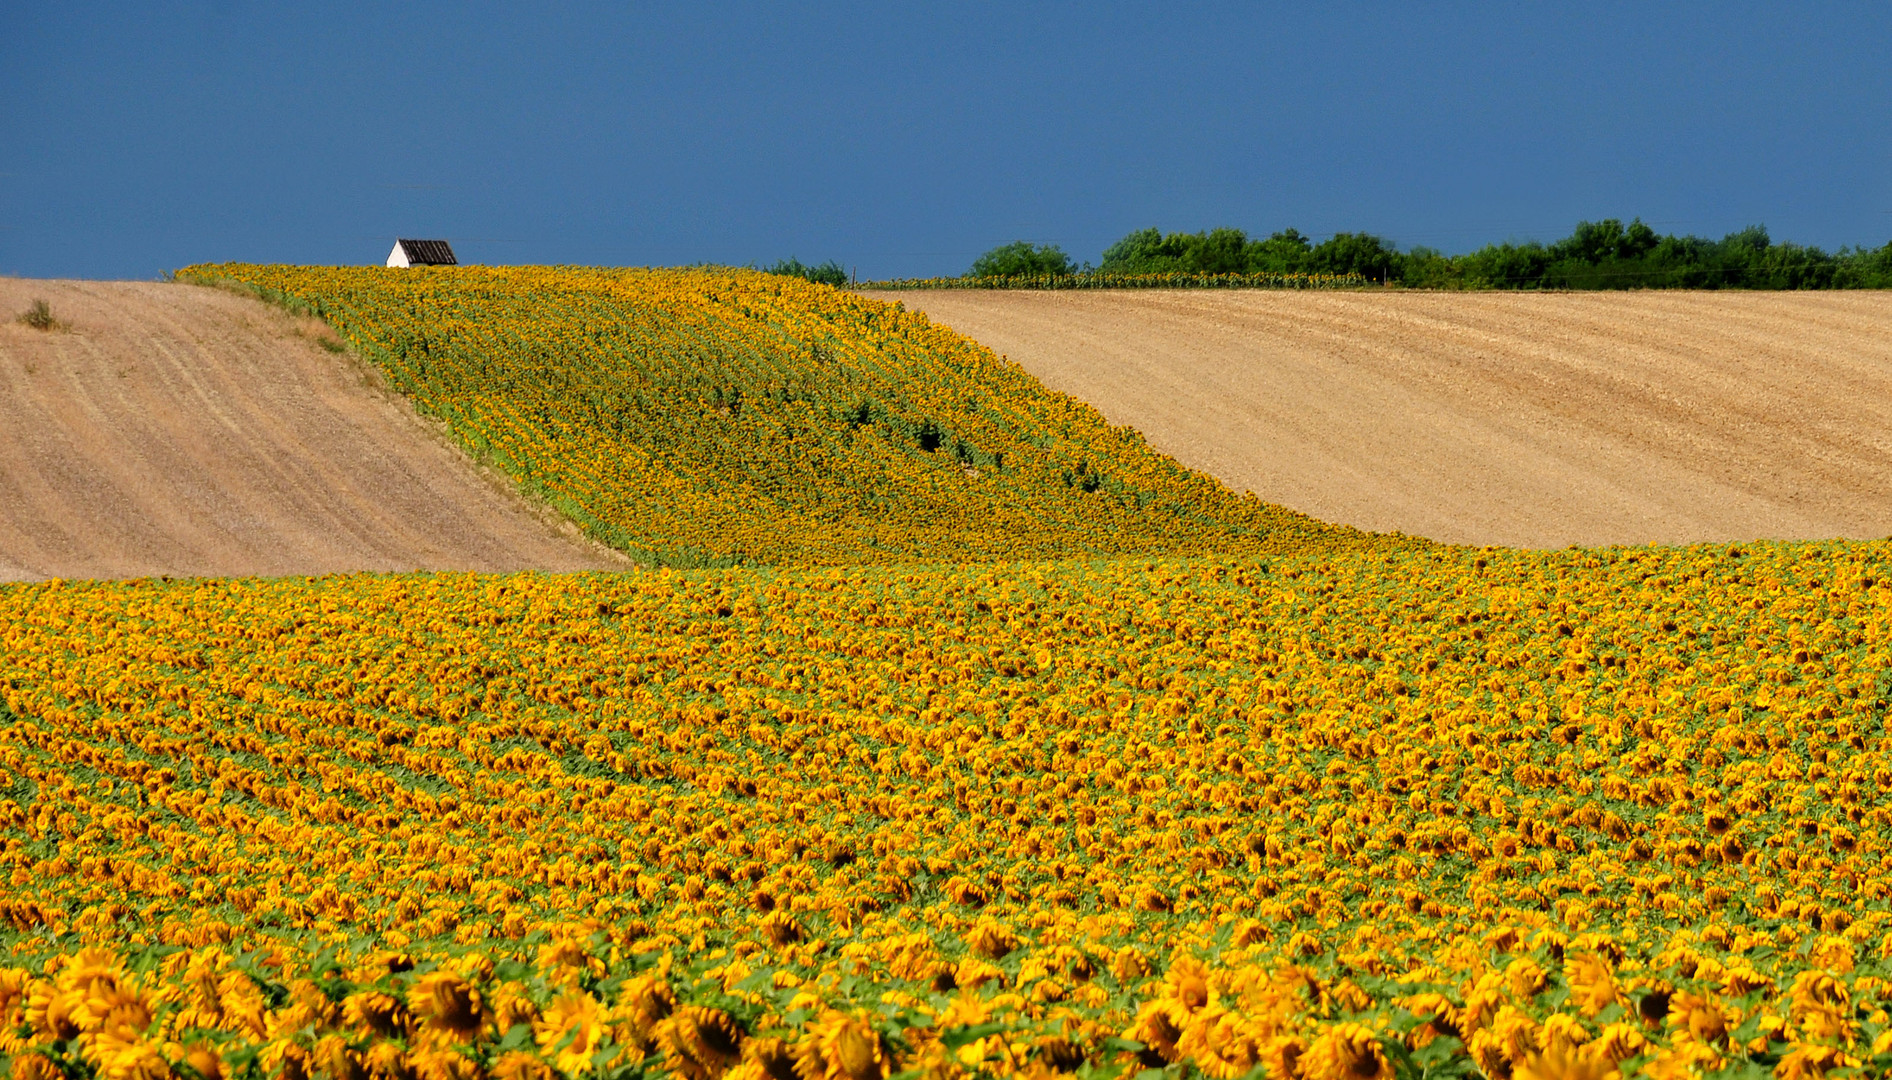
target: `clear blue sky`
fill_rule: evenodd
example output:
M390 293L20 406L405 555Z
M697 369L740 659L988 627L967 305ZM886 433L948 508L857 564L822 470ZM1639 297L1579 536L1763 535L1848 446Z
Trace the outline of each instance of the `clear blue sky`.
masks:
M1777 240L1878 246L1892 237L1892 4L1850 4L970 4L607 4L17 3L0 5L0 273L143 278L195 261L380 262L396 235L451 238L465 262L641 265L838 259L867 277L960 273L982 250L1017 238L1056 243L1082 261L1133 228L1362 231L1455 252L1500 239L1558 239L1580 218L1641 216L1661 230L1714 236L1764 222Z

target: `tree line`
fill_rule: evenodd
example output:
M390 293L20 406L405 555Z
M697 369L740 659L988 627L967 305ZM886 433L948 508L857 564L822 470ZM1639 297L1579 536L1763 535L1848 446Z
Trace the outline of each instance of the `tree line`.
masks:
M1580 222L1570 236L1550 244L1536 242L1491 244L1466 254L1448 255L1421 245L1402 252L1395 244L1372 234L1341 232L1317 244L1294 228L1256 239L1235 228L1165 233L1153 228L1134 231L1104 250L1099 266L1077 266L1060 247L1018 241L988 251L972 264L965 277L1048 277L1099 271L1120 274L1357 274L1369 280L1418 288L1515 289L1729 288L1772 289L1892 288L1892 241L1880 248L1846 247L1830 253L1816 246L1773 242L1765 226L1752 226L1717 240L1660 234L1637 218L1626 225L1617 219Z

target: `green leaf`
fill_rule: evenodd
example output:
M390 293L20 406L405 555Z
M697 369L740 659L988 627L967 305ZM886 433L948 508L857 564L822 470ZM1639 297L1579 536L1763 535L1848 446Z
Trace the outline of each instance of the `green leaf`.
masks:
M939 1038L942 1045L951 1051L955 1051L975 1041L1005 1031L1006 1025L999 1022L989 1022L979 1025L950 1029L942 1033Z

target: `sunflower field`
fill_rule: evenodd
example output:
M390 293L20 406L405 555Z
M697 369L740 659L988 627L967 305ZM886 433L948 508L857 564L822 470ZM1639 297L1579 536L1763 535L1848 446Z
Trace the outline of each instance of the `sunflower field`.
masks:
M180 280L238 285L321 315L423 413L440 418L456 439L603 541L646 562L677 566L885 563L1143 554L1270 553L1320 545L1387 543L1242 496L1152 450L1134 430L1109 426L1092 407L1048 390L1017 366L916 312L792 277L732 269L634 270L535 267L390 269L229 265L187 267Z
M358 575L317 579L49 582L0 590L0 1055L16 1077L631 1077L851 1080L972 1077L1281 1078L1886 1075L1892 1068L1888 708L1892 690L1892 543L1766 544L1539 553L1412 546L1287 554L546 575Z
M731 270L446 269L410 271L223 265L182 271L319 313L426 414L597 536L655 565L629 574L429 574L0 585L0 1072L30 1080L626 1078L701 1080L1401 1080L1892 1075L1892 746L1892 541L1522 552L1455 548L1337 528L1231 493L922 315L795 279Z

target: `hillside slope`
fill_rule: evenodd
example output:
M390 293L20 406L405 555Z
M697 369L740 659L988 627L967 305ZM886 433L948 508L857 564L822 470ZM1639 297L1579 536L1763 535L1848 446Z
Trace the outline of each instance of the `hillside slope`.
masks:
M454 267L423 271L226 264L179 271L193 280L238 283L316 310L425 414L440 418L458 440L539 493L594 537L624 551L667 565L846 565L1113 555L1262 554L1412 542L1335 527L1237 493L1151 449L1137 431L1110 425L1089 405L1053 391L983 347L912 312L795 278L727 268Z
M578 537L488 479L395 396L372 388L363 372L316 342L326 330L310 319L301 324L257 301L208 288L150 283L0 280L0 516L0 578L303 574L371 570L573 570L626 565L615 554ZM11 316L43 297L69 329L43 333L12 322Z
M1010 357L1050 386L1095 405L1111 422L1137 427L1156 448L1239 489L1326 521L1463 543L1545 547L1775 538L1884 537L1892 529L1892 295L1884 293L1740 293L1482 294L1371 292L942 292L885 293Z

